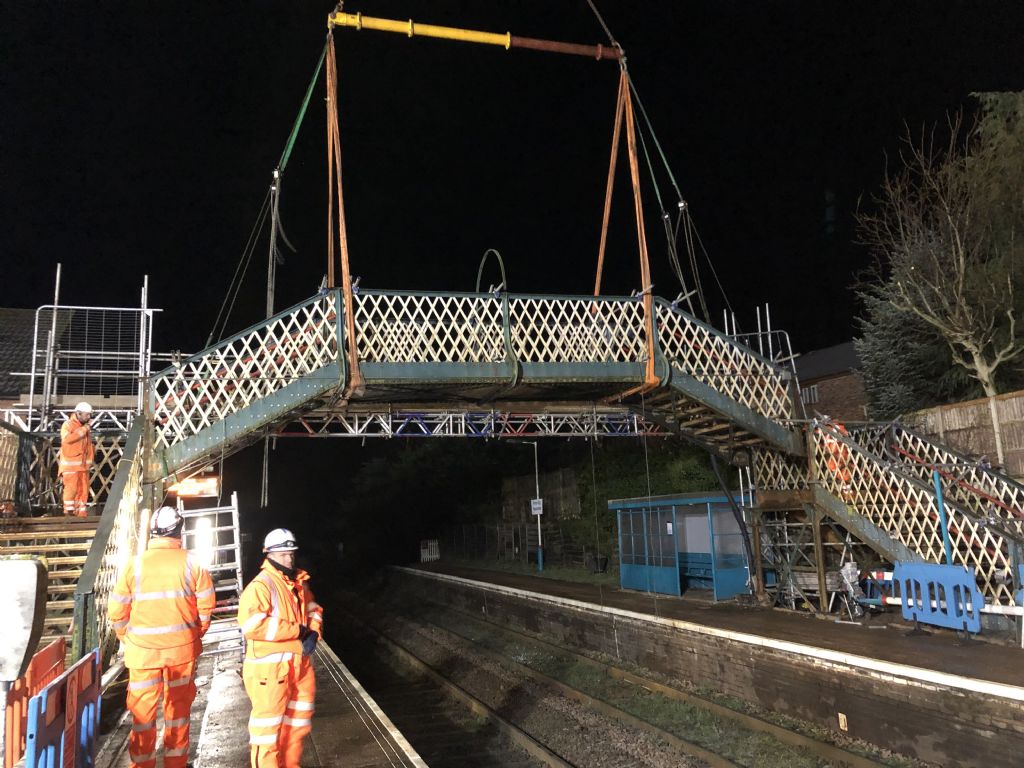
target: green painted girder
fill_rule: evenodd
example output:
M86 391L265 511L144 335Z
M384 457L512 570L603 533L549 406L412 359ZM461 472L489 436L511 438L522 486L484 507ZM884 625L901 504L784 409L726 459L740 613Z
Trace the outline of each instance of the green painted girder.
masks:
M864 543L891 562L926 562L921 556L894 538L888 533L819 485L813 488L813 503L819 509L848 530Z
M199 431L190 437L159 452L158 462L166 475L207 456L214 455L246 436L267 426L289 413L301 410L304 405L317 400L338 388L341 375L339 364L335 362L290 383L267 396Z
M792 455L806 455L806 445L802 432L762 415L724 395L708 385L674 368L669 384L672 388L687 397L706 406L743 429L763 439L774 446Z

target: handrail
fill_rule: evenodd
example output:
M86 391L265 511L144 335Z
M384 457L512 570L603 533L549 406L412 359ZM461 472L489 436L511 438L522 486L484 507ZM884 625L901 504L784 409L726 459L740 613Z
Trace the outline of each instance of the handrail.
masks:
M94 537L75 590L72 652L73 658L82 658L89 648L99 647L104 666L113 650L111 633L106 621L106 600L119 571L133 554L138 540L139 518L139 489L141 481L142 462L141 449L144 418L136 418L128 434L124 451Z

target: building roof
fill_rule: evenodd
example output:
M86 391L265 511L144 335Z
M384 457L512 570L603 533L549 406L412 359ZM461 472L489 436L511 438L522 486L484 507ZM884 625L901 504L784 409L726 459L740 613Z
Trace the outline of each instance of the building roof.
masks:
M0 308L0 396L16 397L29 391L29 378L25 376L12 376L14 372L30 372L32 363L33 337L36 310L32 309Z
M840 375L863 367L853 342L849 341L838 345L808 352L796 358L795 365L798 378L802 384L816 380Z

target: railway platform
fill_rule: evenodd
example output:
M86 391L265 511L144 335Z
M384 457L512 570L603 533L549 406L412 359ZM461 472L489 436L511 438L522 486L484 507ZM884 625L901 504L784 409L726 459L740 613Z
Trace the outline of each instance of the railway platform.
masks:
M852 626L788 612L690 600L520 574L464 567L437 562L392 571L397 587L411 599L423 598L482 616L498 624L534 632L551 640L593 651L754 704L765 709L807 720L899 753L943 765L1016 766L1024 749L1024 650L975 640L962 646L950 633L908 637L903 627Z
M426 768L426 764L326 643L321 641L314 656L317 684L316 709L313 729L306 741L302 763L305 768L328 768L334 766L357 768ZM236 768L250 764L247 725L251 708L241 678L241 651L233 650L202 656L197 674L198 695L192 711L192 749L190 765L196 768ZM104 740L96 760L96 768L130 768L127 744L132 719L126 713Z

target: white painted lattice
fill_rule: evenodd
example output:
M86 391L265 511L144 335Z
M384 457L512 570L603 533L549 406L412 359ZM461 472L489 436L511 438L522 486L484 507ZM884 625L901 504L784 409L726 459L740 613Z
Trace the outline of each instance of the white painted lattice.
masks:
M122 461L130 462L126 468L128 475L121 497L116 500L117 506L112 530L109 537L104 541L99 538L94 539L94 547L102 547L102 553L90 551L85 570L89 570L90 562L99 557L100 561L92 584L95 616L86 618L95 620L98 634L98 644L105 661L114 647L114 633L107 618L107 602L120 573L137 549L140 517L142 461L139 456L138 442L130 448L130 456ZM80 589L89 585L80 584Z
M813 428L814 462L821 485L889 535L932 563L944 562L944 548L940 521L934 492L927 483L912 479L900 471L896 471L881 457L866 450L849 437L838 432L832 425L825 423ZM1013 600L1009 578L1012 572L1005 538L982 524L957 506L947 504L948 528L954 561L975 569L980 587L986 598L998 603L1011 604Z
M156 423L156 445L165 448L186 439L308 375L337 360L338 348L336 308L337 294L332 292L318 297L216 346L203 351L152 377L152 398Z
M781 491L805 490L811 486L807 474L807 464L805 458L791 456L780 451L764 447L754 447L753 453L756 488L760 490Z
M500 362L506 358L503 336L502 300L490 296L383 294L369 292L355 296L355 320L358 355L361 362L418 363L447 362Z
M0 429L0 502L14 500L17 483L17 461L19 446L19 438L17 433L4 429Z
M644 327L642 301L624 299L510 297L511 340L515 357L521 361L532 363L592 363L639 362L645 359L646 334Z
M944 496L981 519L989 520L1020 540L1024 540L1024 486L997 472L980 466L977 462L898 424L856 430L853 435L859 444L900 465L903 469L924 482L932 483L932 469L937 468L941 476Z
M790 396L788 372L757 355L753 351L704 325L678 310L659 302L655 304L659 341L662 351L674 368L712 388L723 395L770 419L787 419L794 416L792 400Z

